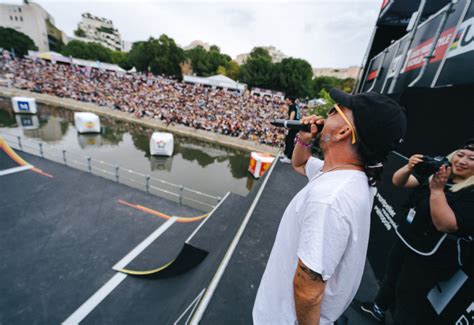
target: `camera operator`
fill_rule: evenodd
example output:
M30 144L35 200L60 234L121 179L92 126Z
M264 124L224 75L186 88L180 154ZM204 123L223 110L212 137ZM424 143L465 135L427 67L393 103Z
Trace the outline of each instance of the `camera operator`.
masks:
M395 324L436 324L441 321L427 299L427 294L438 282L447 280L459 269L461 264L465 267L472 267L472 261L460 262L459 241L474 235L474 139L470 139L462 146L448 156L439 168L434 159L418 154L411 156L407 164L394 173L392 180L395 186L415 189L408 201L406 218L396 231L399 238L390 251L386 273L374 302L363 303L360 308L380 321L384 319L384 313L388 308L392 308ZM437 167L433 175L425 174L431 164Z

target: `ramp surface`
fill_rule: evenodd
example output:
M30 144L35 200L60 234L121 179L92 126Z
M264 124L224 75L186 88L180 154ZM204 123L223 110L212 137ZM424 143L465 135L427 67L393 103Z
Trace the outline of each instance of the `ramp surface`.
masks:
M26 172L11 174L0 177L0 272L0 324L59 324L117 273L112 267L136 246L167 221L116 203L120 199L140 203L170 215L197 216L200 212L106 179L39 158L25 153L21 153L25 160L42 169L54 172L54 178L45 177L34 172ZM190 233L199 225L195 223L173 223L166 232L148 247L167 260L175 256ZM160 261L141 259L149 265ZM158 249L155 245L162 243L162 239L167 242ZM128 277L122 284L127 286ZM167 251L170 246L176 249Z
M130 277L100 304L94 310L89 316L84 319L83 324L174 324L177 320L179 324L184 323L194 308L215 272L245 214L250 202L250 198L244 198L235 194L230 194L210 216L202 221L200 227L187 242L188 244L209 252L206 258L198 265L182 274L164 279L148 280L148 277ZM157 250L146 249L133 264L140 263L140 259L145 259L150 255L158 255ZM162 249L166 250L167 243L165 238L161 238Z

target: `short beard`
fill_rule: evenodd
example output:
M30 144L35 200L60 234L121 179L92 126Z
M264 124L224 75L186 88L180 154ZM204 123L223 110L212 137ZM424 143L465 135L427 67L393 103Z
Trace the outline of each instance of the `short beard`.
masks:
M325 135L319 134L316 139L317 139L318 146L322 149L331 141L331 136L328 134Z

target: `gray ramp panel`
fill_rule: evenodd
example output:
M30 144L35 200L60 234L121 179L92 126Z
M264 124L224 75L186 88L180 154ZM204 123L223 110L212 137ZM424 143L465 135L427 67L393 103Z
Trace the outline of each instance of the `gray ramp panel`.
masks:
M198 265L185 273L164 279L148 279L144 277L127 277L123 283L118 287L84 319L83 324L173 324L186 310L190 306L208 285L223 257L250 204L247 199L235 194L230 194L227 198L199 230L188 243L193 246L209 252L207 257Z

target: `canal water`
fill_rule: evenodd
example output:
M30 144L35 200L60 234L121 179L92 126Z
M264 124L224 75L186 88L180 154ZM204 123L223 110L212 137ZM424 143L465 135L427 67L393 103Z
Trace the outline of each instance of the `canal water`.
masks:
M89 156L93 159L99 160L141 173L159 179L176 184L211 195L222 197L229 191L245 196L257 181L247 171L251 153L217 144L201 141L193 138L174 135L174 151L172 157L158 157L150 155L149 146L149 139L154 130L150 128L135 123L131 123L108 117L101 116L101 134L91 135L82 135L78 133L74 125L74 111L65 108L39 104L37 116L17 115L13 113L10 98L0 98L0 133L8 142L15 141L13 136L20 136L32 143L44 143L45 150L49 148L60 152L64 149L79 156Z

